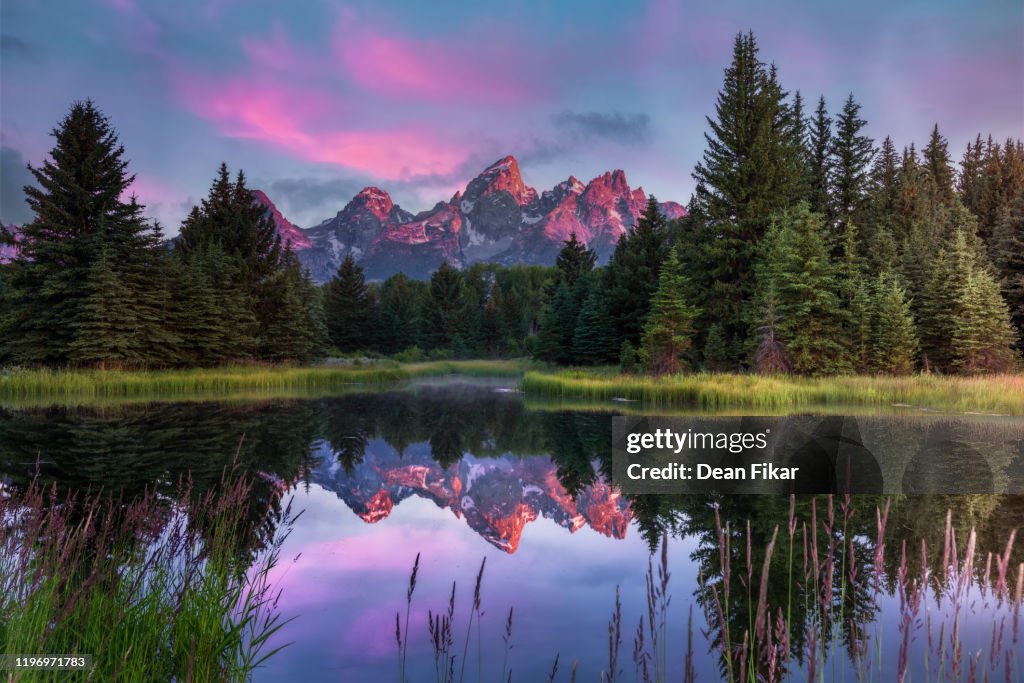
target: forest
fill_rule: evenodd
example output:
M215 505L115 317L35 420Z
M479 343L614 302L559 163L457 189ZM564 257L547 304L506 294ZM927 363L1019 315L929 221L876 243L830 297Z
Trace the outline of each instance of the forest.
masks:
M91 101L75 103L53 132L55 145L25 191L35 218L15 235L3 228L0 239L19 248L16 258L0 266L0 365L20 367L161 368L212 366L238 362L303 363L330 355L390 355L399 360L525 357L560 365L600 365L659 375L696 371L815 375L1008 372L1019 368L1024 326L1024 142L976 137L956 167L937 123L922 147L869 138L859 103L851 95L831 114L823 96L811 112L799 91L786 92L774 65L763 63L753 34L739 34L708 127L705 152L692 171L697 185L684 218L667 221L653 196L637 225L622 237L606 266L573 234L552 266L477 264L462 271L443 263L426 282L399 275L368 283L358 263L348 257L328 284L316 286L253 197L243 172L217 171L206 198L187 215L176 238L168 241L133 196L125 197L134 179L112 124Z

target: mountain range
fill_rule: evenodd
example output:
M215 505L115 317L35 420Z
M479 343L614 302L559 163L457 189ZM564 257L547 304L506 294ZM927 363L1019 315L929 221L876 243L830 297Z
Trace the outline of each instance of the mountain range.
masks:
M623 539L633 516L628 501L600 477L573 497L559 481L556 464L548 457L522 457L475 458L468 455L454 465L443 467L432 457L430 443L411 444L400 453L382 440L373 440L367 446L364 458L348 472L341 466L328 444L321 443L319 464L311 474L312 481L333 492L364 522L376 523L388 517L396 505L413 496L430 500L463 521L477 534L493 546L510 554L517 551L525 526L543 516L572 533L586 526L606 537Z
M401 271L416 279L426 279L444 260L459 268L479 263L552 265L559 250L572 234L597 253L599 263L607 261L620 237L634 226L648 203L643 187L631 188L622 169L606 172L585 184L573 176L541 193L524 183L516 158L508 155L488 167L451 198L415 215L399 207L385 190L370 186L360 191L335 216L305 230L291 223L262 189L253 191L255 201L266 208L284 242L289 242L316 282L325 282L332 277L347 254L362 265L368 279L379 280ZM659 205L666 218L675 219L687 215L684 206L670 200ZM0 245L0 263L14 256L15 248Z
M597 253L599 262L608 260L619 238L633 226L648 204L643 187L631 189L622 170L609 171L585 184L572 176L541 194L524 183L516 158L508 155L488 167L448 200L439 202L431 209L414 215L393 202L386 190L367 186L333 217L305 230L295 226L285 218L265 193L258 190L253 194L273 218L283 240L288 240L317 282L329 280L347 254L360 263L369 279L382 279L400 271L414 278L425 278L444 261L460 268L479 262L551 265L562 245L573 233ZM687 215L684 206L671 201L659 204L664 215L671 220Z

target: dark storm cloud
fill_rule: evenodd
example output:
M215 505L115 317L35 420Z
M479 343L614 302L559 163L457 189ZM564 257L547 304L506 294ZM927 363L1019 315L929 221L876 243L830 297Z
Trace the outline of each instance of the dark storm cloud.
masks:
M31 220L32 214L25 202L23 187L29 184L34 184L34 178L28 170L26 165L26 161L19 151L9 147L0 147L0 220L5 224L22 224Z
M571 135L583 138L598 138L621 144L641 144L649 142L651 138L651 121L649 116L643 113L627 114L618 111L606 112L585 112L563 111L554 117L555 126Z

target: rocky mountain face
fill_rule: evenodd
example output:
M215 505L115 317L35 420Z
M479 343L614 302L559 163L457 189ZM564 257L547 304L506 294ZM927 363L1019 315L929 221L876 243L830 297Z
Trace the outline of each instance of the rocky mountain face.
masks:
M281 237L282 245L290 244L293 250L298 251L312 248L313 244L309 237L301 230L288 221L266 195L262 190L254 190L253 196L256 203L264 207L266 211L273 219L277 232Z
M585 184L573 177L540 194L524 183L516 158L508 156L492 164L449 200L437 203L432 209L414 215L394 204L387 192L375 187L366 187L335 216L301 232L309 239L310 247L300 246L298 239L292 244L317 281L329 280L346 255L351 254L363 266L370 279L382 279L401 271L414 278L425 278L445 260L460 268L479 262L496 262L504 264L552 264L562 244L574 231L579 239L595 250L602 262L607 260L619 238L631 228L646 207L647 199L644 189L630 187L622 170L605 173ZM671 220L687 214L678 202L661 203L662 212ZM266 203L276 220L280 214L268 199ZM294 227L281 216L285 229Z
M312 474L313 481L334 492L366 523L376 523L388 517L394 507L412 496L425 498L448 510L496 548L511 554L517 550L526 525L541 516L572 532L586 526L606 536L623 539L632 516L627 500L602 481L585 489L574 500L558 480L555 463L548 458L466 458L446 469L431 457L429 444L412 444L400 454L381 440L368 443L364 459L349 472L342 468L326 444L322 447L321 464Z

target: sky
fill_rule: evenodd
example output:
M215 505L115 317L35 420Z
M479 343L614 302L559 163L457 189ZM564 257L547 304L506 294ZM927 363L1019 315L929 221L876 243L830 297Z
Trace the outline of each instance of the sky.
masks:
M112 120L137 179L132 189L170 235L188 210L205 194L220 162L245 171L251 185L264 190L292 222L307 228L331 217L367 184L385 188L403 208L416 212L448 198L493 161L509 153L518 157L525 181L541 191L573 175L585 181L608 170L624 168L628 180L663 199L686 203L695 185L690 175L705 146L704 135L736 32L753 30L764 61L776 63L783 86L813 102L822 94L834 113L851 91L860 103L872 137L891 135L898 146L924 142L937 122L956 161L975 134L1024 138L1024 3L1019 0L861 0L857 2L711 0L706 2L572 0L351 2L255 0L79 0L2 0L0 11L0 217L6 223L28 221L21 187L31 179L24 165L42 163L52 145L51 131L74 101L89 98Z

